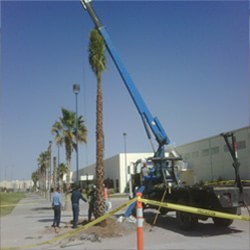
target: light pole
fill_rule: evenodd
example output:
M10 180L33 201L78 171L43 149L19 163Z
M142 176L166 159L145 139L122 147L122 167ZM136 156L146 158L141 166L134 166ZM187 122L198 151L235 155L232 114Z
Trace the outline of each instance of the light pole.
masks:
M127 133L125 132L123 133L124 141L124 147L125 161L125 182L126 186L125 184L125 189L127 189L127 177L128 173L127 166L127 151L126 147L127 149L126 140Z
M58 187L60 187L60 183L61 185L60 180L60 146L58 143L57 147L58 145L58 166L57 179Z
M77 97L79 96L77 96L80 91L80 85L76 84L74 84L73 87L73 92L75 93L76 105L76 119L75 117L76 123L76 182L78 185L79 181L79 173L78 156L78 102Z
M48 178L49 178L48 182L49 192L50 202L51 200L51 162L52 148L52 141L49 141L49 146L48 150L49 156L49 173Z

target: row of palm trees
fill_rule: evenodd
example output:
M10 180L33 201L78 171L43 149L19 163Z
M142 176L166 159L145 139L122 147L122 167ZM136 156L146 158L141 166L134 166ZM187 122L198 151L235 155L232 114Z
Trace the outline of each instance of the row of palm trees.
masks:
M62 183L62 177L66 172L66 194L68 194L70 190L71 158L73 150L76 150L76 127L78 130L78 143L87 143L87 130L82 116L80 116L76 119L75 112L62 108L61 110L62 114L56 122L52 125L51 132L55 137L54 138L56 144L58 148L64 145L66 154L66 165L63 163L60 164L59 168L54 167L53 176L53 185L51 186L51 182L50 177L53 175L50 173L51 167L51 157L52 149L51 144L46 151L41 152L37 160L38 164L38 170L32 174L32 179L37 179L36 184L39 180L39 187L42 193L46 196L52 187L55 189L59 184L59 182ZM60 180L57 179L58 175L60 176ZM66 204L66 208L70 205ZM75 125L77 121L77 126Z
M70 185L71 163L71 157L73 150L77 151L76 138L76 127L78 130L78 143L86 143L87 141L87 129L86 127L82 116L79 116L76 121L76 119L75 112L62 108L62 116L58 118L60 119L54 123L51 130L52 134L55 135L55 142L58 147L62 146L63 145L65 146L66 158L66 172L67 170L66 179L66 203L65 205L67 210L69 208L70 204L68 195L70 191Z
M49 173L50 167L50 154L49 150L47 150L40 153L37 159L38 165L38 169L32 173L32 179L34 183L34 188L37 189L39 188L40 192L46 196L49 190L48 189L48 185L47 185L49 181L47 180L49 175L52 175ZM52 188L56 188L59 184L60 182L61 184L63 179L64 173L65 175L67 171L67 167L64 163L60 163L58 167L53 172L53 184Z
M95 75L97 80L96 112L96 176L95 178L97 193L96 201L97 205L94 212L96 217L100 217L105 213L104 186L104 143L103 120L103 108L102 85L102 73L106 68L105 45L103 39L97 30L95 28L90 31L90 38L88 50L89 54L89 61L91 68ZM66 196L69 194L70 190L71 157L73 150L76 150L76 122L78 126L78 143L87 143L87 129L83 117L80 115L76 121L75 112L62 108L61 110L62 114L59 118L53 125L51 131L54 136L55 142L58 148L64 145L66 154L66 165L61 165L57 171L59 171L61 176L66 173ZM32 174L32 178L35 184L39 179L39 185L41 181L42 190L46 191L46 180L48 176L49 166L50 168L51 153L49 149L48 150L41 152L38 158L38 170ZM66 197L66 210L69 205L69 197Z

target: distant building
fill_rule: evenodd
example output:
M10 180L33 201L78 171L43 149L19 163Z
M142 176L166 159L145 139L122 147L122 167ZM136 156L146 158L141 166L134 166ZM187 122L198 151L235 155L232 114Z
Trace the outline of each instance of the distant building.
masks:
M5 180L0 182L0 187L1 191L9 190L10 191L18 191L22 192L32 190L34 185L33 181L31 180Z
M176 147L177 152L181 154L188 167L181 172L181 179L188 184L194 184L203 181L208 181L220 179L227 180L231 180L235 178L234 173L234 169L232 165L233 161L224 140L219 134L208 138L180 146ZM105 175L105 179L109 179L116 192L124 193L126 186L126 184L129 179L128 169L125 164L129 166L131 162L136 162L138 159L152 157L154 153L121 153L104 160ZM238 156L240 163L240 175L242 179L250 179L250 126L233 131L238 143ZM82 181L93 182L95 174L95 164L79 170L79 175ZM72 177L75 181L75 172Z

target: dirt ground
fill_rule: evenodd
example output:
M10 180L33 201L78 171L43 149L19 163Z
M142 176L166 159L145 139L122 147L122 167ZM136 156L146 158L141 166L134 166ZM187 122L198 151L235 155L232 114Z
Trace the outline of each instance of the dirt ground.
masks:
M119 221L118 218L112 217L105 219L105 226L98 224L84 230L77 232L72 236L69 237L73 240L83 240L83 238L93 241L99 241L103 238L106 238L121 237L128 234L133 233L135 232L136 224L127 220ZM70 220L64 227L58 228L51 227L47 227L44 231L45 234L55 234L55 237L64 234L71 232L72 232L76 229L72 229L72 223ZM79 229L82 225L86 225L88 221L84 220L80 220L78 226Z
M98 236L102 238L106 238L117 237L123 236L124 234L128 234L135 231L135 229L136 225L133 223L125 221L121 222L118 222L117 219L113 218L107 218L105 222L106 225L102 226L100 225L96 225L84 231L88 234L92 234L94 233Z

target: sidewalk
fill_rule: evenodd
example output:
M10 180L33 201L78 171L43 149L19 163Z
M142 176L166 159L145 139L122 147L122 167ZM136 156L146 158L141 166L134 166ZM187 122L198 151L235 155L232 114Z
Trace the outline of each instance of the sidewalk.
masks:
M25 246L31 245L40 242L46 241L56 236L52 234L52 235L43 233L44 230L52 225L53 221L53 211L51 207L51 202L48 200L43 198L39 195L34 193L29 193L27 197L21 200L14 209L11 214L1 217L1 227L0 232L1 238L0 249L5 248ZM62 211L61 225L62 227L72 219L72 211ZM81 207L87 207L86 202L85 204L81 203Z
M56 241L52 244L36 245L37 244L45 242L58 236L58 235L51 226L53 222L53 211L51 207L51 202L37 194L33 193L29 193L26 198L22 199L17 205L10 215L1 217L0 228L1 241L0 242L0 249L20 248L23 249L60 249L61 245L70 249L82 249L83 245L85 249L116 249L112 239L107 239L106 245L97 241L95 243L91 240L77 242L69 242L69 244L60 244L60 240ZM69 227L71 232L70 222L73 218L72 211L71 209L68 211L62 211L61 220L59 232L62 232L64 227ZM80 212L79 219L87 219L88 208L88 204L80 200ZM115 208L128 200L125 198L115 198L111 200ZM126 244L126 239L124 239L124 244ZM136 242L134 238L133 242ZM64 198L63 203L64 205Z
M103 238L99 241L94 241L83 236L74 241L69 238L65 240L56 239L52 244L36 245L35 244L45 242L54 238L58 235L51 227L53 218L53 211L51 208L51 202L43 198L37 194L29 193L25 199L21 200L10 215L1 217L0 226L0 249L10 248L33 249L74 249L95 250L99 249L106 250L115 250L119 249L128 250L135 250L137 245L136 230L132 233L117 237ZM181 231L177 225L175 215L170 213L167 217L159 217L157 223L153 228L144 226L144 250L164 250L168 249L203 250L211 249L216 250L232 250L236 249L245 250L249 249L250 244L250 240L249 236L250 226L249 222L239 220L235 220L229 228L219 228L215 227L211 219L205 222L201 221L198 225L197 229L192 231ZM62 230L72 219L72 210L68 211L62 211L61 222ZM87 219L87 214L88 204L80 201L80 219ZM113 209L123 204L127 201L125 198L112 198ZM143 214L149 219L154 215L149 212ZM243 208L242 215L249 216L247 211ZM68 228L70 232L74 232L74 229ZM125 211L120 210L119 214ZM27 246L33 246L28 248Z

